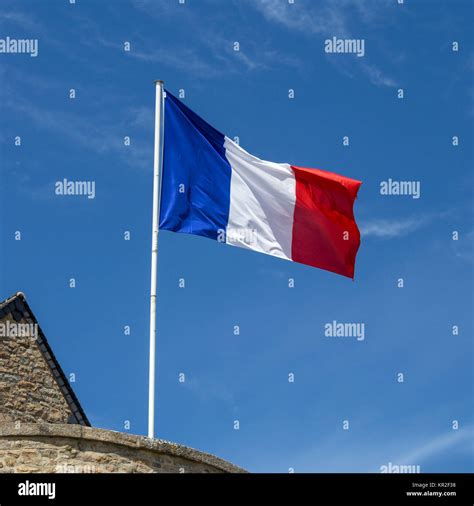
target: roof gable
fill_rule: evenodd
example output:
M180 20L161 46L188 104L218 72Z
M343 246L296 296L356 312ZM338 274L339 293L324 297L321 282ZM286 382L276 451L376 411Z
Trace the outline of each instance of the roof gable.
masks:
M39 421L70 423L90 426L88 419L52 350L40 326L29 306L23 293L20 292L0 303L0 322L4 329L11 330L7 337L0 337L0 400L0 420L13 417L25 421L32 421L31 418L37 416ZM29 328L35 328L35 338L23 335L16 335Z

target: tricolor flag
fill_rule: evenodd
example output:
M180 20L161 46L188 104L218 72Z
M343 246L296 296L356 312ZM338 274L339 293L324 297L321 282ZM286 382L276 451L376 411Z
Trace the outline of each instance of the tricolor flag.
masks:
M262 160L250 154L210 125L167 91L164 103L164 138L161 198L159 228L171 231L199 235L232 245L320 268L353 278L356 255L360 244L360 236L353 212L353 205L361 182L330 172Z

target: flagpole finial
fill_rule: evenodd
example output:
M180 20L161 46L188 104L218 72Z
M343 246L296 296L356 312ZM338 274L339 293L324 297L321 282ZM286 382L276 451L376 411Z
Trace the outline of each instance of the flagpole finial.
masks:
M162 80L155 80L154 83L157 84L163 85L164 83L164 81Z

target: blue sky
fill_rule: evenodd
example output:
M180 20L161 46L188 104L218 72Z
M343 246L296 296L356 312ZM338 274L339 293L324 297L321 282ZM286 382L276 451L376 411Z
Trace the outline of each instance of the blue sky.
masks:
M0 54L1 76L0 299L23 290L67 375L75 374L74 388L94 426L145 435L147 419L149 293L151 230L154 79L162 79L173 94L185 91L184 102L230 138L238 136L243 147L260 158L337 172L364 181L354 209L362 234L354 281L328 272L231 247L199 237L161 232L159 244L156 435L216 454L254 472L377 472L387 463L419 465L422 472L474 471L472 266L473 242L472 186L474 91L473 4L469 0L341 1L233 0L139 1L4 0L0 9L1 37L38 39L38 55ZM96 198L56 196L54 183L64 179L96 182ZM365 339L324 336L324 325L331 321L365 323ZM380 183L389 179L420 182L421 198L380 194ZM364 39L365 55L324 53L326 38Z

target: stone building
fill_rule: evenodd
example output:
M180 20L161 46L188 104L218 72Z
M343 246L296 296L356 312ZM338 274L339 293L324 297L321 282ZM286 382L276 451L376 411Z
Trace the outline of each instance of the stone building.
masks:
M170 442L90 427L90 423L23 294L20 292L0 303L0 472L55 472L102 473L113 472L164 473L168 472L217 473L245 472L244 470L212 455Z

